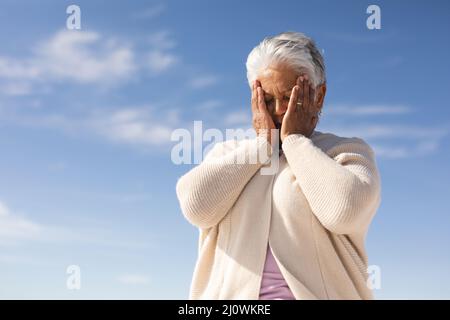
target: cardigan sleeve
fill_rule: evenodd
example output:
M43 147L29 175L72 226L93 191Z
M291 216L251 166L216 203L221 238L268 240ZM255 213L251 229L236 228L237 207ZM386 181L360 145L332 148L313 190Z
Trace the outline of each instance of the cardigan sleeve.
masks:
M325 152L314 144L312 140L301 134L291 134L285 138L282 147L289 165L301 190L307 199L314 214L325 228L336 234L361 234L365 233L381 201L381 182L377 167L373 150L365 141L359 138L342 138L333 146Z
M272 148L265 137L258 137L237 142L232 140L218 143L208 153L203 162L189 171L178 179L176 186L176 191L182 212L186 219L192 224L200 228L209 228L219 223L233 205L248 182L261 166L269 160L272 153Z

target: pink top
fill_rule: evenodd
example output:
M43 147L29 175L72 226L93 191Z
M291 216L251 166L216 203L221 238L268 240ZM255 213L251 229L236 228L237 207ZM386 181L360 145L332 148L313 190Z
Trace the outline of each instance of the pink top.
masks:
M291 291L282 274L271 251L269 244L267 246L267 251L265 263L262 277L259 298L261 300L295 300L295 298Z

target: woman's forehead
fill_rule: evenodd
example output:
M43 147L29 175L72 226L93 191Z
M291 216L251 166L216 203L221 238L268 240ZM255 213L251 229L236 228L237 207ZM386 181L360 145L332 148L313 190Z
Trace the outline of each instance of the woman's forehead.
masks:
M271 67L267 68L261 72L259 79L258 79L261 83L263 90L270 94L281 94L291 90L295 84L298 76L296 72L291 68L283 66L276 67Z

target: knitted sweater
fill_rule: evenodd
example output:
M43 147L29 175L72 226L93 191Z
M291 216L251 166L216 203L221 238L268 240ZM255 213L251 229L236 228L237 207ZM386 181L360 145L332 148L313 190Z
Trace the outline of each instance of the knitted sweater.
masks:
M283 151L276 174L261 174L261 169L270 164L258 161L236 164L235 158L243 155L245 159L255 159L255 153L268 149L274 152L265 138L259 137L238 141L230 140L216 144L201 163L179 178L175 188L183 216L199 230L198 255L190 288L189 299L258 299L268 240L281 272L296 299L373 299L372 292L366 283L368 261L364 244L369 225L381 202L381 182L373 150L364 140L355 137L349 138L316 131L309 138L300 134L292 134L286 137L282 145Z

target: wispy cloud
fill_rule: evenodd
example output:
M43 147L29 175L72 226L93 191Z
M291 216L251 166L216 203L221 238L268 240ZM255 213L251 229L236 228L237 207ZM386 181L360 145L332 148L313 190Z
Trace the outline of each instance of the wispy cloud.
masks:
M116 279L121 283L127 285L145 285L149 284L150 280L150 279L147 275L137 274L125 274L120 276Z
M100 34L90 31L81 31L75 32L66 30L62 30L35 46L30 57L19 59L6 56L0 56L0 79L3 83L2 94L17 95L29 94L34 86L49 82L66 81L84 84L91 84L95 83L103 86L112 84L126 79L136 71L135 58L133 52L129 46L117 43L114 39L104 39Z
M159 75L181 62L181 57L171 50L177 45L168 30L163 30L155 32L146 37L145 47L140 51L136 51L133 44L128 41L122 41L114 37L106 37L97 32L91 31L77 31L61 30L33 46L29 56L22 58L0 55L0 94L11 96L26 95L33 93L34 89L50 84L57 84L63 81L78 84L92 84L106 88L129 81L132 77L145 72L150 75ZM197 87L205 86L214 80L210 78L202 78L193 84Z
M127 236L125 240L120 239L116 231L92 224L81 226L52 225L39 223L10 210L4 202L0 201L0 246L13 246L30 242L44 244L57 244L92 245L130 250L131 249L146 249L151 248L153 244L141 241L139 239L135 240Z
M5 244L15 243L22 240L32 239L36 238L42 234L42 226L32 221L27 218L23 217L16 213L11 212L4 202L0 201L0 245Z
M414 109L408 106L402 105L378 105L373 105L354 106L346 105L327 105L324 111L328 114L336 115L355 116L360 116L383 115L388 115L405 114L414 112Z
M219 100L211 99L213 100L208 100L201 103L195 107L196 110L201 111L210 111L218 108L223 105L223 102Z
M0 263L3 265L9 265L7 264L14 265L22 265L33 266L46 267L50 267L52 266L52 262L51 262L47 259L39 257L33 257L28 254L27 255L21 254L6 254L2 253L1 255L0 253Z
M162 110L157 110L157 106L146 106L132 107L124 106L126 107L104 108L98 108L77 115L57 114L35 114L11 113L3 118L3 122L7 122L19 126L51 129L55 129L73 137L96 137L112 143L134 146L150 147L167 145L171 142L170 138L173 130L179 127L181 122L178 109L174 108Z
M95 109L90 112L80 116L74 117L61 114L31 115L18 115L10 121L20 125L57 129L72 135L98 137L113 143L141 147L171 146L172 142L170 138L174 129L182 127L188 128L190 124L182 121L179 117L179 109L159 109L155 106L130 107L126 106L121 108ZM363 122L348 124L343 123L335 125L320 125L318 131L330 132L345 137L360 137L376 144L379 151L379 155L393 158L397 158L408 155L424 155L437 152L444 138L448 137L450 126L442 125L430 126L408 125L397 123L388 124L384 123ZM251 128L251 113L242 109L220 115L220 121L212 120L212 126L219 128ZM398 114L412 112L409 108L400 106L388 109L376 106L357 108L362 115ZM199 106L204 110L213 109L222 104L219 100L209 100ZM342 109L338 112L344 115L354 112L356 109Z
M133 52L128 46L118 44L112 39L102 39L101 35L95 32L73 32L64 30L59 32L48 41L39 46L37 50L36 64L41 70L41 76L45 74L58 78L76 81L81 83L106 82L120 80L129 76L135 69Z
M251 125L251 113L243 110L239 111L232 112L226 115L224 119L224 124L227 126L240 125L244 124L247 125Z
M349 137L358 136L362 136L368 139L379 138L377 139L386 138L410 140L421 139L427 140L434 139L440 139L446 136L449 132L448 126L442 126L430 127L409 125L397 124L364 124L362 123L350 126L339 126L327 127L325 128L331 132L335 132L340 135Z
M147 65L151 72L155 73L159 73L167 70L175 65L179 62L179 58L175 55L171 53L160 50L153 50L148 53L147 58Z
M32 87L30 83L22 81L11 81L13 82L9 82L3 83L0 87L0 94L8 96L21 96L30 94L32 91Z
M430 141L419 141L412 145L388 145L377 143L373 143L372 147L378 157L394 159L425 156L435 153L439 149L440 143L438 140L434 140Z
M166 10L166 6L162 3L158 4L156 4L152 6L142 10L138 12L134 12L131 16L132 18L137 19L151 19L159 16Z
M115 142L137 145L161 145L169 142L172 131L174 128L167 123L155 118L150 109L138 108L123 108L116 111L106 114L102 112L98 113L88 121L91 128L99 134ZM172 114L168 116L176 122L176 116Z
M319 131L329 132L346 137L359 137L369 141L374 150L379 157L385 158L398 159L408 157L426 156L438 152L443 140L447 137L450 131L450 125L414 125L399 123L388 123L384 122L380 123L380 120L372 120L376 117L386 117L400 115L404 116L416 112L411 106L399 104L376 104L362 105L340 104L329 104L324 109L324 113L338 117L333 117L337 124L328 126L321 124ZM408 121L403 116L402 121ZM351 118L351 125L347 124ZM355 121L357 116L359 121ZM371 118L369 123L367 118Z
M197 89L201 89L207 87L217 84L220 78L214 75L208 75L204 74L206 75L198 75L194 77L192 77L189 83L189 85L193 88Z
M146 55L144 63L147 68L154 74L158 74L171 68L175 65L180 64L181 58L171 50L175 47L177 43L173 38L171 33L167 30L161 30L153 33L146 37L146 41L152 48Z
M438 152L443 140L447 137L450 131L448 126L437 126L431 127L396 124L357 124L359 125L347 126L343 125L339 126L325 127L319 131L331 132L340 136L349 137L359 137L369 141L377 156L394 159L399 158L425 156Z
M365 32L355 33L345 32L328 31L324 34L330 38L340 42L344 42L352 44L360 44L381 43L397 36L398 35L398 31L394 29L389 30L391 31L386 31L382 33L375 35L369 32L363 33Z
M0 78L21 79L34 79L38 77L42 73L40 67L31 59L22 60L15 58L0 56Z
M174 48L177 44L175 40L174 40L170 31L166 30L160 30L153 33L146 37L147 42L154 48L161 49L170 49Z

